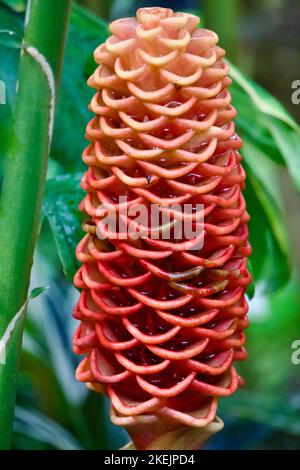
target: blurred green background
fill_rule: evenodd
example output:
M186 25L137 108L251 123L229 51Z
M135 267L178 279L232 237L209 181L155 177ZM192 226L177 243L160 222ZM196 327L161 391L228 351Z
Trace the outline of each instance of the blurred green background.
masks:
M300 366L292 363L292 343L300 337L300 302L299 283L300 249L298 230L300 201L299 197L300 181L300 105L292 105L292 82L300 78L299 56L300 46L300 6L297 0L181 0L161 1L159 5L200 14L203 25L216 31L231 63L234 83L231 89L234 104L238 111L237 128L245 143L243 154L248 177L246 194L248 209L251 215L250 232L254 253L251 259L254 282L249 291L251 327L247 330L249 359L239 366L247 385L233 396L220 401L219 415L226 423L225 429L206 444L208 449L300 449ZM41 227L32 274L31 287L49 286L48 290L30 303L26 324L15 417L13 445L15 449L112 449L120 447L127 442L126 432L109 423L107 400L90 392L73 377L78 358L72 353L71 340L76 325L70 314L79 294L69 283L77 266L73 248L82 235L77 207L82 195L79 185L80 174L85 170L80 156L84 147L84 128L91 116L86 108L93 93L85 84L94 67L92 52L107 36L107 22L116 18L133 15L137 7L157 5L157 2L129 0L82 0L73 6L55 123ZM18 63L23 32L25 0L1 0L0 8L0 77L7 85L7 103L0 107L0 163L5 154L18 73Z

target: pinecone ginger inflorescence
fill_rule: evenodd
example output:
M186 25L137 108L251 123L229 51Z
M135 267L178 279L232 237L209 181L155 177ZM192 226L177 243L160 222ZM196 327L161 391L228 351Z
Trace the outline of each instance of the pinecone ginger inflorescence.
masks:
M183 428L188 433L194 428L208 436L222 426L216 415L218 399L233 393L243 382L233 366L233 361L246 359L244 330L248 325L245 291L251 280L247 267L247 259L250 254L247 224L249 218L242 193L245 177L239 152L241 141L236 134L233 120L236 116L228 89L230 82L228 65L224 61L224 50L217 46L218 38L214 32L198 28L199 17L162 8L144 8L137 11L137 16L116 21L110 25L112 36L93 53L98 67L87 83L97 91L89 106L95 116L88 125L86 135L91 144L84 151L83 160L89 167L82 180L82 186L87 193L80 207L87 217L84 228L87 233L77 248L77 257L82 263L73 283L82 291L73 315L81 321L74 338L74 351L85 356L77 370L77 378L96 391L107 394L111 402L111 419L116 424L126 426L137 448L154 448L162 434L170 436L164 448L171 448ZM163 226L159 225L154 238L149 230L143 237L118 237L120 226L114 231L108 230L105 237L99 237L98 227L108 210L120 215L136 203L148 208L155 203L171 218L170 239L163 236ZM181 240L175 239L173 222L199 224L200 216L204 219L202 234L188 241L183 233ZM174 204L180 207L187 203L194 209L188 214L174 209ZM185 448L196 448L199 443L190 438ZM122 215L125 226L133 219Z

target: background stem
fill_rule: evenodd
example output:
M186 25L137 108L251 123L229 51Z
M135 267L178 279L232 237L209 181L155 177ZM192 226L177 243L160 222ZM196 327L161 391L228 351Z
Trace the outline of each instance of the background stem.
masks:
M39 226L41 201L46 177L47 163L52 132L52 125L56 91L60 75L71 0L61 0L58 7L57 0L31 0L28 4L27 10L24 41L21 56L19 74L19 88L16 98L9 146L6 157L0 207L0 338L2 338L9 324L26 301L35 244ZM12 332L6 352L6 363L0 366L0 449L6 449L10 447L20 348L22 340L23 315Z

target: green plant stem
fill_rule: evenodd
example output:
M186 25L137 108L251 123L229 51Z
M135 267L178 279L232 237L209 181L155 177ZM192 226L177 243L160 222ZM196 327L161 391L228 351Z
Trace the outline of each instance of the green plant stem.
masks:
M228 58L236 62L238 54L240 41L238 27L240 23L239 19L240 7L240 0L203 0L203 9L206 25L210 29L216 31L220 38L220 44L226 51Z
M57 0L32 0L28 3L23 47L21 54L19 74L19 87L16 98L10 139L4 166L4 177L0 205L0 339L3 338L9 326L26 301L35 244L39 227L41 203L47 168L47 163L51 139L56 92L60 75L69 16L71 0L61 0L58 7ZM6 363L0 366L0 449L6 449L10 447L12 431L13 415L16 391L18 366L20 357L24 314L18 320L10 336L6 349Z

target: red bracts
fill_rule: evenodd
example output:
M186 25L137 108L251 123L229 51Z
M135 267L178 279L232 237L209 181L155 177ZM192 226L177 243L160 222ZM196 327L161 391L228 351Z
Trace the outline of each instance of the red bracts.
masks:
M77 370L76 377L99 392L108 394L111 401L111 417L114 423L128 427L132 425L155 425L163 420L173 426L205 427L215 419L218 399L233 393L241 383L232 361L246 358L244 329L248 326L245 291L251 280L247 267L247 259L250 253L247 224L249 218L242 193L245 177L239 152L241 141L236 134L233 120L236 114L227 88L231 82L224 58L224 50L217 46L218 38L214 32L197 28L199 20L196 16L161 8L138 9L137 17L115 21L109 26L113 35L94 52L95 60L99 66L87 83L97 91L89 106L95 116L88 125L86 135L90 143L82 155L88 169L82 180L82 186L87 193L80 208L88 216L84 228L86 235L77 247L77 257L83 263L73 282L82 291L73 315L81 322L74 337L74 351L85 356ZM101 224L108 212L120 216L126 229L134 218L125 213L137 203L149 209L157 204L169 218L170 237L163 236L166 227L160 222L155 229L144 228L144 238L120 237L120 220L114 230L104 228ZM195 229L203 218L202 231L192 239L175 237L174 223L188 223ZM177 209L189 203L192 210L188 213Z

